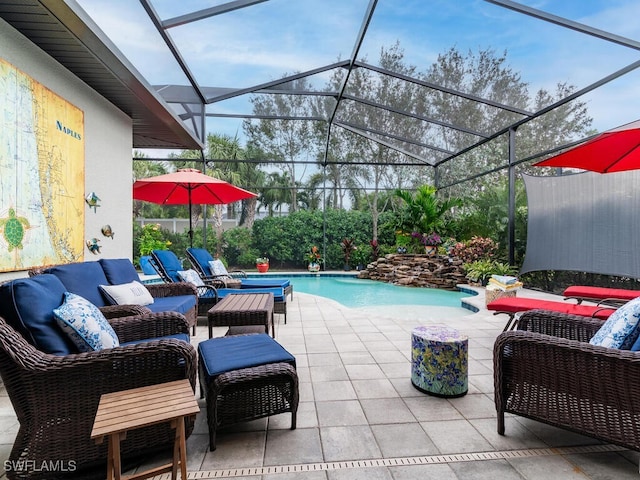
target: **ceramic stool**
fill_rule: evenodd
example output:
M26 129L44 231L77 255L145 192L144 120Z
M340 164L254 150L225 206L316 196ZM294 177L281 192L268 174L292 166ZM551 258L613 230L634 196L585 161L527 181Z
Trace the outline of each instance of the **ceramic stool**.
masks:
M457 397L465 395L468 390L468 337L460 334L457 330L444 326L418 326L412 330L412 369L411 380L415 388L427 394L444 397Z

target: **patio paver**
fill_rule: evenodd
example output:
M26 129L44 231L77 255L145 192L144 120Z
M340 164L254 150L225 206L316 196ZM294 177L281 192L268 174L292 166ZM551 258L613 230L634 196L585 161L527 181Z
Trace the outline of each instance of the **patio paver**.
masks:
M189 479L226 478L261 480L340 480L469 479L615 479L638 478L639 453L520 417L506 415L506 436L497 435L495 408L493 404L492 351L494 338L502 331L507 317L486 312L482 296L469 301L481 310L477 314L470 311L430 309L405 311L397 307L350 309L332 301L297 292L289 306L286 326L281 315L276 315L276 339L296 357L300 386L300 403L296 431L289 430L290 414L283 414L219 430L216 451L209 452L204 400L198 400L201 407L194 432L187 442ZM418 324L446 324L469 336L469 392L465 397L446 399L428 396L413 388L410 379L410 332ZM0 459L7 459L18 427L12 408L5 391L0 389ZM139 466L140 471L165 461L167 456L160 455ZM208 337L205 325L201 322L194 345ZM541 298L559 298L525 290L518 294ZM225 335L226 327L214 328L214 336Z

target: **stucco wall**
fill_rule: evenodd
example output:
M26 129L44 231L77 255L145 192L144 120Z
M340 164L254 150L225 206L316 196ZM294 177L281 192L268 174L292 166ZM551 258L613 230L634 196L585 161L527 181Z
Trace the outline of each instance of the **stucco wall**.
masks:
M0 57L79 108L84 111L85 167L85 195L94 191L102 201L96 213L86 205L84 232L85 241L94 237L100 239L101 253L95 256L85 247L84 260L95 260L102 258L132 258L132 120L20 34L0 18ZM103 236L100 229L106 224L110 225L115 233L113 239ZM17 276L26 276L26 271L0 274L0 281Z

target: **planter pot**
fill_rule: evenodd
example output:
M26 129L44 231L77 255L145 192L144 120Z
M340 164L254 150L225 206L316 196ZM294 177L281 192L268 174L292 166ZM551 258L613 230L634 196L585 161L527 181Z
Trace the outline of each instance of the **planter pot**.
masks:
M265 273L267 272L269 268L269 264L268 263L265 263L261 264L256 264L256 266L258 270L259 273Z
M320 265L315 263L310 263L308 266L308 271L313 273L318 272L319 272L320 268Z
M428 245L424 247L425 249L425 254L431 257L435 256L437 253L437 246L434 246Z
M351 268L349 264L345 264L343 267L343 270L346 271L350 271L351 269Z

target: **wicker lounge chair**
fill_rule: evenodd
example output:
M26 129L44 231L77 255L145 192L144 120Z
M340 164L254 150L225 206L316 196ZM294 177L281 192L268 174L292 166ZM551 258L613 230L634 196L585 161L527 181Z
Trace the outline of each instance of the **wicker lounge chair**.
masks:
M494 379L498 434L505 435L504 413L512 413L632 449L640 452L640 402L636 401L640 393L640 353L591 345L587 343L602 325L601 320L549 311L534 310L522 313L516 330L500 333L494 345Z
M279 287L284 289L286 295L290 295L293 299L293 287L289 279L285 278L268 277L264 278L248 278L246 272L239 270L229 272L220 260L215 260L208 250L201 248L186 248L187 257L194 268L205 281L212 279L223 280L230 288L236 288L230 286L228 280L236 280L240 283L240 288L266 288ZM217 272L212 271L210 262L216 262Z
M108 443L97 445L90 437L94 418L101 395L105 393L187 378L194 389L197 369L195 348L189 343L174 337L188 338L189 327L184 316L175 312L155 313L110 319L121 345L117 347L83 353L47 353L34 345L34 337L25 330L24 321L36 318L39 311L45 316L50 300L63 297L58 291L51 297L36 289L26 296L33 314L26 318L24 308L20 316L10 321L9 296L15 282L32 282L38 287L52 279L58 282L53 275L41 275L36 278L8 282L0 289L3 305L0 320L0 374L16 414L20 427L5 467L9 479L104 478ZM126 466L132 460L161 449L172 450L175 432L164 424L132 431L122 443L122 455ZM55 461L58 467L54 472L41 466ZM194 424L188 422L187 433L191 433ZM46 340L55 336L55 326ZM39 298L38 302L30 301L34 294Z

